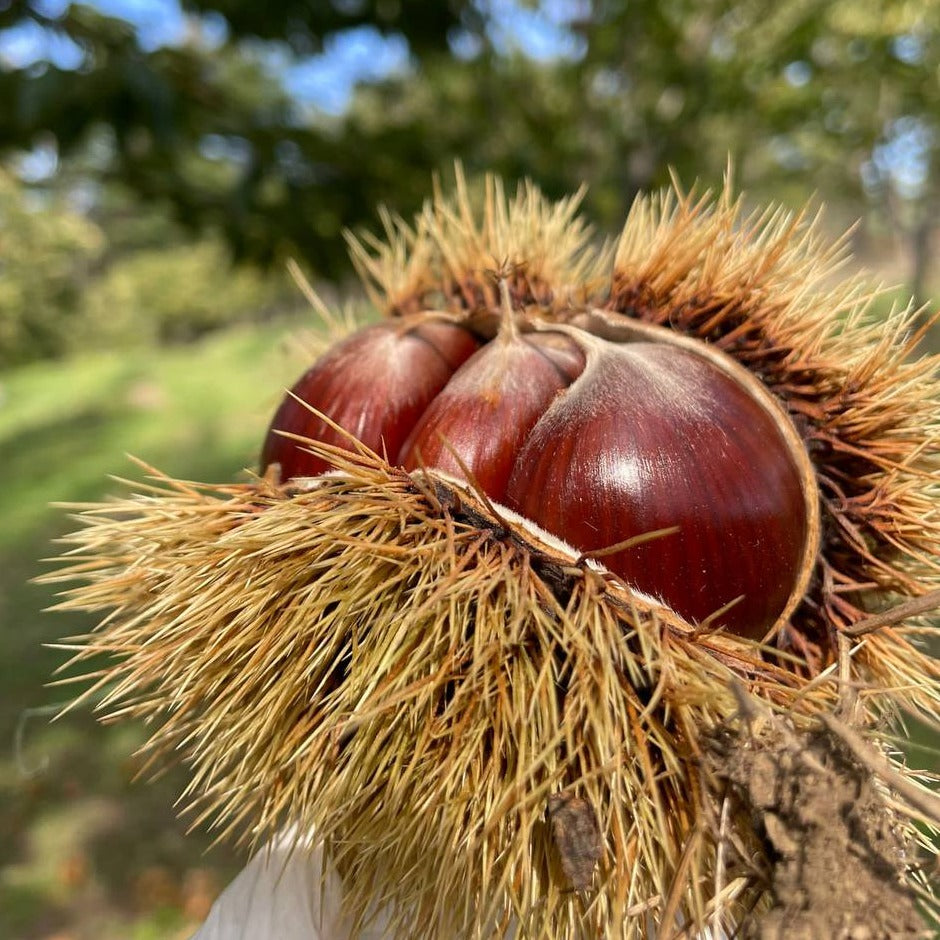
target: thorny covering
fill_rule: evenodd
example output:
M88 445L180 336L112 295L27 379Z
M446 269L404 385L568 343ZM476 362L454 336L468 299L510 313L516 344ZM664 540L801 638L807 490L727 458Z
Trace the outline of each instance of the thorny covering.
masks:
M498 308L497 269L525 316L559 322L595 306L662 324L716 344L760 375L797 423L816 467L824 506L824 541L805 603L765 646L697 629L561 546L504 517L497 506L431 472L410 476L370 454L319 447L338 469L310 486L280 486L272 479L215 487L164 480L129 499L86 508L66 568L49 578L81 581L62 606L109 612L98 631L70 642L78 663L104 652L112 658L87 693L106 716L153 719L152 759L185 758L194 770L187 796L199 821L210 821L225 835L260 840L287 821L315 828L352 886L350 902L364 914L375 900L394 906L402 935L493 937L514 919L527 937L645 937L655 926L691 933L695 925L733 926L764 906L768 884L759 864L723 870L715 789L703 776L703 749L715 729L734 727L742 694L780 713L801 734L840 704L864 728L905 708L937 721L940 673L916 643L931 628L916 620L850 640L843 629L899 595L922 595L937 582L937 380L930 360L909 361L911 312L874 323L866 313L870 296L859 282L829 287L843 249L821 246L814 225L777 211L746 218L726 193L716 203L675 193L637 202L615 250L595 250L574 198L554 207L528 186L512 201L490 180L479 217L460 174L456 199L438 196L412 227L386 214L387 241L353 242L353 253L378 305L395 317L432 307L468 320ZM567 840L548 806L590 807L601 845L590 888L582 859L558 858ZM753 834L753 819L742 811L721 825Z

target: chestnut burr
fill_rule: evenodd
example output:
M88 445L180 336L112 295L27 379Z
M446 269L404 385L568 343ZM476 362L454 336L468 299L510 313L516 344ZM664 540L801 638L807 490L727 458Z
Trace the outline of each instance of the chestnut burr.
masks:
M929 873L916 861L930 842L922 773L895 758L898 714L937 725L940 681L930 650L940 632L926 617L940 581L938 356L920 356L917 311L875 312L865 280L839 277L844 254L807 215L772 208L751 214L729 186L716 196L678 190L638 197L615 245L605 246L577 212L579 195L553 204L528 182L513 195L494 177L471 186L459 170L452 196L439 188L412 223L383 212L385 238L349 239L366 290L384 324L356 331L313 365L278 411L263 450L264 478L208 485L155 473L139 493L87 506L48 585L76 582L57 607L103 618L92 630L62 643L102 716L146 722L148 764L188 764L193 774L182 803L223 837L261 842L278 832L304 853L313 834L344 878L344 914L368 932L379 900L395 937L493 937L514 921L521 937L639 940L655 934L759 935L793 919L775 889L803 857L779 851L764 822L776 812L741 783L760 762L796 805L819 790L824 808L853 801L865 811L814 829L825 872L869 872L884 923L915 936ZM853 893L834 906L823 882L808 910L800 887L797 912L826 935L871 921Z

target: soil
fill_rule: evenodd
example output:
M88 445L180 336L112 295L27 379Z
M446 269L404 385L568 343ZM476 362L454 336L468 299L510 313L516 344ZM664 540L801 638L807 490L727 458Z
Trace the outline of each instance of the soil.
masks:
M771 901L769 908L761 906L742 924L737 937L746 940L882 940L931 937L905 876L916 851L886 800L885 790L867 767L861 766L838 738L824 728L809 732L796 732L785 720L767 715L743 723L740 729L722 729L711 738L705 766L720 798L733 800L736 817L750 822L753 831L743 840L758 850L753 855L739 839L723 846L726 855L738 854L737 864L753 868L758 857L759 876Z

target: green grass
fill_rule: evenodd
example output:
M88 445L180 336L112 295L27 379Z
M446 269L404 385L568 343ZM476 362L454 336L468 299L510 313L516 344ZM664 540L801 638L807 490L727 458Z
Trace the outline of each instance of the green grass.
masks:
M53 540L75 527L65 510L49 504L100 499L120 488L108 475L141 479L144 473L126 457L131 453L171 475L208 482L237 480L254 463L268 420L283 390L303 368L303 360L288 351L289 326L236 329L189 347L159 351L107 352L70 361L31 365L0 378L0 662L0 930L4 940L28 940L60 934L73 940L188 937L212 893L231 876L240 860L218 847L205 854L210 840L205 833L188 836L172 807L186 777L178 770L151 784L133 780L139 764L131 755L144 738L140 727L101 727L85 709L50 724L50 713L69 691L46 686L63 655L42 645L92 626L87 617L42 612L55 600L51 588L29 583L44 567L38 560L55 552Z

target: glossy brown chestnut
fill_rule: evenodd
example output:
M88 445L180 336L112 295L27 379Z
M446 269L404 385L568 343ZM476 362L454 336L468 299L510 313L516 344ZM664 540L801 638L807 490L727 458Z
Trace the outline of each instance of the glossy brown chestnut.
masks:
M480 345L470 331L446 321L427 320L408 329L401 323L386 322L361 329L331 349L301 377L281 403L272 420L262 449L261 468L278 462L282 479L317 475L330 468L328 463L279 431L351 449L350 439L312 412L311 408L325 415L372 450L394 461L412 427L458 368Z
M769 628L786 604L799 571L808 531L801 477L773 418L745 389L706 360L674 346L655 343L593 344L587 367L565 396L558 397L531 431L517 457L504 501L513 509L587 553L641 534L677 526L677 531L602 558L604 564L628 582L667 602L688 620L699 621L740 597L720 619L729 629L756 635Z
M790 611L805 585L816 538L815 491L805 453L789 420L755 378L717 353L653 327L621 327L586 315L585 326L533 327L522 333L506 316L495 338L485 344L454 323L430 319L410 328L388 324L364 328L328 353L295 385L293 393L392 462L411 470L428 467L471 478L486 494L588 556L595 552L602 564L632 586L659 599L693 623L709 619L738 633L758 638ZM280 461L283 478L321 473L327 465L277 434L280 429L347 447L350 441L290 396L275 415L261 462ZM664 528L674 531L612 553L604 549Z
M400 462L408 471L423 466L434 467L462 477L465 469L492 500L503 501L517 453L529 432L558 394L574 380L584 367L584 355L573 341L564 335L552 333L501 336L478 351L461 367L421 417L409 436L400 454Z

